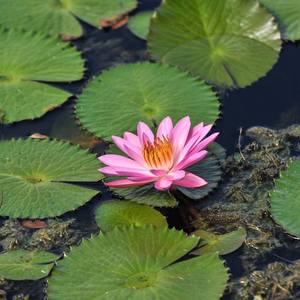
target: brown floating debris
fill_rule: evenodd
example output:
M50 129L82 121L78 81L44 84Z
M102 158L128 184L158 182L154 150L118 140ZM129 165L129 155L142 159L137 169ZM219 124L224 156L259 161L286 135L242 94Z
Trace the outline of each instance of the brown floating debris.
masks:
M100 21L100 26L103 28L108 28L117 29L123 26L128 23L129 19L128 14L123 14L113 18L105 18L101 20Z
M31 135L30 134L30 138L39 139L44 139L49 138L47 137L49 136L45 135L39 133L35 133Z
M21 225L26 228L33 229L37 229L46 228L48 226L47 223L41 220L31 220L27 219L29 220L23 220L21 221Z

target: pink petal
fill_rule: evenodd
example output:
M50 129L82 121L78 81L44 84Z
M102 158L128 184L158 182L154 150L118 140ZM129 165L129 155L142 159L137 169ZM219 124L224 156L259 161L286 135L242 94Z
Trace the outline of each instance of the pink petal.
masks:
M198 152L207 147L207 146L215 141L219 135L219 133L214 133L199 143L195 145L190 149L189 154L190 155Z
M127 176L148 177L156 177L151 172L145 169L137 169L117 167L104 167L100 169L99 170L99 171L105 174L111 175L124 176L129 177Z
M190 129L191 124L189 116L187 116L179 120L179 121L176 125L172 131L172 140L174 160L176 161L178 156L180 155L180 152L183 148L186 142Z
M155 142L154 141L154 136L152 131L149 127L148 125L143 122L139 122L137 127L137 131L138 135L141 145L144 145L148 140L151 143Z
M157 177L152 175L153 176L142 176L130 177L126 178L131 181L138 182L142 182L146 181L148 182L152 182L157 180Z
M138 162L143 165L145 164L144 159L141 152L140 148L137 147L132 144L124 139L121 138L116 136L112 136L112 139L118 148L130 157Z
M168 180L168 179L164 177L160 179L161 180L156 181L154 185L157 190L168 190L171 186L173 182L172 180Z
M192 137L200 131L201 131L204 125L204 123L202 122L200 123L194 127L190 129L190 130L189 134L188 139Z
M141 148L142 147L139 139L138 136L130 132L125 132L123 136L126 141L130 142L130 143L138 148Z
M186 176L182 179L177 181L173 181L173 184L179 186L181 186L189 188L197 188L206 185L207 183L204 179L191 173L186 173Z
M170 173L167 175L166 176L167 179L170 180L174 181L179 180L185 177L186 173L185 171L181 170L179 171L177 171Z
M144 158L140 150L133 148L129 145L124 145L124 147L128 156L132 158L136 161L141 165L145 167L147 167L148 166L144 159Z
M160 170L152 169L150 170L155 176L160 177L165 176L167 172L166 170Z
M123 156L112 154L106 154L108 155L103 155L97 158L101 161L101 162L109 166L118 167L123 167L141 169L145 169L140 164L133 160Z
M123 188L135 186L141 186L146 184L150 182L150 181L139 182L135 182L127 179L122 179L118 180L115 180L110 182L106 182L105 185L111 187L116 187Z
M188 156L172 169L177 170L181 170L185 169L194 164L198 162L204 158L207 154L208 152L204 150L199 152L198 152Z
M207 134L211 129L213 125L208 125L201 128L201 124L197 125L199 126L195 133L188 139L183 149L178 157L176 162L174 163L176 164L180 163L186 156L188 154L194 153L196 151L192 151L202 140ZM191 134L192 133L188 134L191 135ZM197 151L198 152L201 150Z
M171 135L171 130L172 132L173 126L172 120L169 116L165 118L164 118L159 125L157 132L157 137L162 138L164 137L167 138Z
M98 169L101 173L109 175L118 175L118 174L114 168L112 167L105 167Z

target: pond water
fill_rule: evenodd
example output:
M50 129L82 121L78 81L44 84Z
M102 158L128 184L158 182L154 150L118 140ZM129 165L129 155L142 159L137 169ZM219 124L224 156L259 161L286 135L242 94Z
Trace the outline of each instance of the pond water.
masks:
M276 129L280 129L296 123L300 123L300 87L299 80L300 58L300 47L295 43L285 43L278 62L268 74L263 78L246 88L229 91L217 91L220 97L222 106L222 114L216 125L217 130L221 132L218 142L227 150L227 154L231 154L236 151L239 139L242 147L251 141L244 134L245 130L253 126L264 126ZM72 43L82 52L86 62L87 71L84 80L70 84L56 84L76 94L80 94L87 81L95 75L116 64L134 62L147 59L146 42L135 37L125 26L113 31L100 31L83 23L86 33L85 37ZM104 145L96 141L81 128L73 113L73 106L76 99L75 96L61 107L49 112L42 118L32 121L25 121L10 125L0 125L0 140L22 137L27 137L34 133L39 133L54 138L65 139L75 143L79 143L87 145L96 145L92 150L98 154L104 153ZM61 220L77 219L73 228L80 237L87 236L98 231L97 226L93 218L94 210L101 201L112 198L99 183L93 187L104 192L102 196L98 196L86 205L75 212L65 214ZM43 290L44 281L40 281L35 283L25 282L18 285L13 285L11 291L7 291L9 297L21 293L31 295L30 299L44 299ZM232 273L233 279L246 274L239 257L243 249L224 257ZM263 263L278 261L282 262L281 256L288 260L300 259L300 252L295 250L298 246L292 251L288 252L286 248L281 248L273 255L268 256ZM160 1L154 0L140 0L140 7L135 13L141 10L149 10L159 5ZM171 222L178 227L182 226L179 212L173 212L170 216ZM234 296L228 292L223 299L230 299ZM3 218L0 222L2 226L7 219Z

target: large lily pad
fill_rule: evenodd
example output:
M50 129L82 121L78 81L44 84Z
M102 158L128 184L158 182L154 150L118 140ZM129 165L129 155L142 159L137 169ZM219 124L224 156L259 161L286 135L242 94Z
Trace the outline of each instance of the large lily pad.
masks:
M300 161L298 160L293 162L289 165L287 170L282 172L280 178L275 181L275 186L274 190L270 193L271 201L271 213L276 222L280 224L286 231L295 236L300 237L300 217L299 219L300 211L300 186L299 182L300 174Z
M136 202L142 204L144 204L155 207L174 207L177 205L177 201L171 193L162 191L159 191L154 188L153 184L149 184L142 186L138 187L122 188L111 188L115 193L128 200Z
M136 0L49 0L45 1L37 0L0 0L0 7L1 15L0 24L9 27L18 27L30 30L42 31L48 33L56 35L62 35L68 38L75 38L80 37L83 33L81 26L77 19L78 18L96 27L101 27L101 20L112 20L121 14L128 12L135 8L137 4Z
M80 246L72 250L68 256L59 263L49 280L48 293L48 300L75 299L87 300L94 299L142 300L163 299L170 299L179 300L183 299L196 300L218 300L224 291L228 276L225 267L216 254L198 257L174 264L174 262L190 251L197 245L198 240L195 236L188 237L182 232L165 228L143 227L122 227L83 242Z
M41 116L50 110L60 105L70 97L70 93L41 82L67 82L81 79L84 71L84 63L79 53L69 45L61 42L55 38L51 37L47 37L39 33L7 30L1 29L0 35L0 122L5 123L9 123L27 119L33 119Z
M147 39L148 31L149 33L150 22L152 17L154 13L153 11L145 11L147 12L142 12L130 18L129 22L128 23L128 27L131 31L133 34L142 39Z
M215 143L209 146L209 153L205 159L196 164L191 166L186 170L205 179L209 183L203 187L197 188L187 188L179 186L177 188L179 191L189 198L195 200L199 200L203 198L209 194L213 190L217 187L221 179L222 175L221 164L223 159L225 155L225 151L223 147Z
M225 255L235 251L236 250L241 247L245 240L246 236L246 232L244 228L240 228L236 230L222 235L218 235L202 230L196 230L193 234L200 237L201 241L198 248L192 252L197 255L209 254L217 252L221 255Z
M106 232L111 230L117 226L126 226L133 225L137 227L141 227L145 225L152 225L156 227L163 227L168 226L166 219L160 212L149 206L136 203L128 201L108 201L99 206L96 212L96 219L97 223L102 231Z
M29 139L27 140L18 140L4 141L0 143L0 194L1 200L0 211L0 215L16 218L42 218L60 215L68 211L73 210L87 202L99 192L82 187L71 183L80 182L97 181L102 178L98 171L99 164L95 156L79 148L64 142L44 140Z
M148 63L137 63L133 64L122 65L105 72L91 82L79 98L76 107L76 112L82 125L97 136L106 138L112 135L120 135L127 131L135 131L137 123L142 120L153 126L153 121L157 124L167 115L171 116L175 122L185 115L189 115L194 124L200 120L207 123L214 122L217 118L219 113L218 108L219 104L215 95L210 88L202 82L198 81L175 68L164 65Z
M177 0L165 0L151 23L148 39L150 52L153 57L163 62L178 66L201 78L220 86L231 87L244 87L266 74L272 67L277 60L280 47L280 34L271 14L255 0L191 0L187 1Z
M12 280L37 280L47 276L53 267L55 262L58 258L57 256L51 253L42 251L35 251L17 250L13 250L0 255L0 277Z
M277 17L282 28L283 36L285 39L294 41L300 39L300 0L259 0L264 5Z

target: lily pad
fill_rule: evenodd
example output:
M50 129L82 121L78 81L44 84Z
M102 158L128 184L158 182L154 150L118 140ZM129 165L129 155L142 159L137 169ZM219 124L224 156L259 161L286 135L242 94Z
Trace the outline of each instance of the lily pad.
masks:
M188 71L192 74L222 87L245 87L266 74L277 61L281 44L280 33L271 14L255 0L191 0L187 1L177 0L170 1L166 0L158 10L156 15L152 20L148 37L148 43L150 52L154 58L168 64L174 65Z
M128 27L133 34L142 39L147 39L147 36L149 32L150 22L152 17L154 13L153 11L145 11L147 12L142 12L130 18L129 22L128 23Z
M155 207L175 207L177 204L177 202L173 195L168 192L159 191L154 188L153 184L149 184L147 185L138 187L122 188L111 188L112 192L113 191L122 197L128 200L136 202L142 204L144 204Z
M226 269L216 254L198 257L177 263L175 262L194 248L199 241L195 236L188 237L182 232L165 228L148 227L128 227L116 228L106 234L95 237L83 242L80 246L72 250L66 258L60 262L49 279L48 300L75 299L88 300L93 299L144 300L161 299L218 300L223 293L228 277Z
M296 160L289 165L287 170L282 172L280 178L275 181L275 186L274 190L270 193L271 203L271 213L276 222L280 224L287 232L295 236L300 237L300 217L299 219L300 211L300 187L299 183L300 173L300 161Z
M205 179L209 183L203 187L197 188L187 188L179 186L176 188L187 197L194 200L200 200L206 196L217 187L222 177L221 163L224 159L225 155L225 151L223 147L222 147L216 143L210 145L208 149L209 153L205 159L194 165L193 165L186 170Z
M99 192L73 183L78 182L87 182L100 180L101 176L97 170L99 168L99 164L95 156L80 148L63 142L56 141L32 139L24 140L16 140L4 141L0 143L0 215L15 218L28 218L37 219L57 216L69 211L77 208L85 203Z
M127 201L107 201L102 204L97 210L96 215L96 220L101 230L105 232L110 231L117 226L126 226L133 225L137 227L141 227L144 225L152 225L156 227L164 227L168 226L166 219L160 212L149 206Z
M34 0L0 0L0 4L1 18L0 23L6 27L17 27L29 30L41 31L55 35L61 35L67 39L80 37L83 33L81 26L77 19L80 19L96 27L100 27L101 20L112 20L120 15L128 12L134 9L137 4L136 0L50 0L46 1Z
M192 252L197 255L209 254L217 252L221 255L225 255L235 251L236 250L241 247L244 242L246 238L246 232L244 228L239 228L239 229L229 233L221 235L217 235L203 230L198 230L192 233L201 238L201 241L198 248Z
M272 13L277 17L282 28L283 36L284 39L295 41L300 39L300 4L299 0L260 0L261 3L269 9L271 13Z
M0 277L7 279L14 280L37 280L47 276L53 267L55 262L59 257L51 253L42 251L34 251L18 250L15 250L0 254Z
M1 117L0 122L5 123L9 123L29 119L34 119L59 106L69 98L71 94L58 88L48 85L42 82L68 82L78 80L83 77L84 67L84 62L81 57L79 52L69 45L61 42L55 38L51 37L47 37L42 34L36 33L1 29L0 34L0 113Z
M135 131L137 123L142 120L152 126L154 122L158 124L165 116L169 115L175 123L182 117L189 115L194 125L200 120L206 123L214 122L217 118L219 114L219 104L215 95L212 91L210 87L181 71L173 67L145 62L140 63L121 65L110 70L105 71L91 82L79 98L76 107L76 112L83 126L98 137L109 138L113 135L120 135L127 131Z

